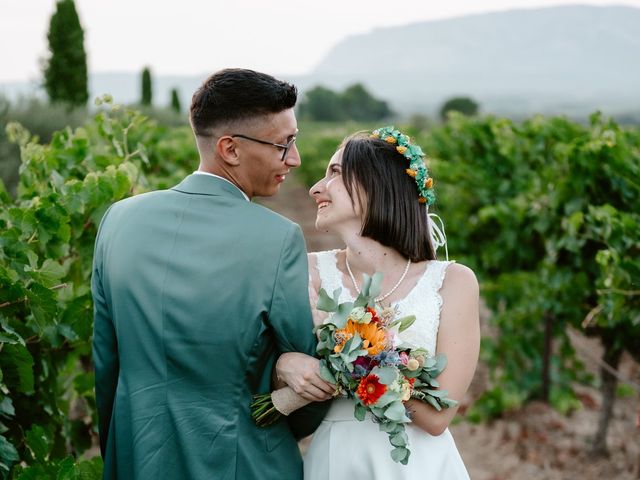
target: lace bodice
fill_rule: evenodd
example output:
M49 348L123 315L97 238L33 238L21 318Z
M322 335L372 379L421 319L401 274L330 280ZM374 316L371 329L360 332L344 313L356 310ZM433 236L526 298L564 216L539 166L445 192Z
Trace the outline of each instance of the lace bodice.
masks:
M433 356L436 352L436 346L442 300L439 292L445 276L447 266L453 262L432 260L428 262L426 271L406 297L391 304L398 308L400 317L407 315L416 315L416 321L406 330L400 333L401 340L415 347L425 348ZM331 295L337 288L341 288L339 302L355 301L350 292L343 284L342 275L337 266L337 250L314 252L317 261L316 266L322 287Z

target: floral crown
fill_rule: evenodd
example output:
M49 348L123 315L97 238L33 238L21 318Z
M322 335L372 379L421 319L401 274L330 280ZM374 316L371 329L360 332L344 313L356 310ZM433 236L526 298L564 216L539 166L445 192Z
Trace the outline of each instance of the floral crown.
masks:
M410 137L403 134L392 126L387 126L373 131L371 137L380 139L388 143L396 145L396 151L409 160L409 168L406 169L406 173L416 181L419 193L418 202L430 205L434 204L436 199L433 187L433 180L429 175L424 159L425 155L420 146L416 145L410 143Z

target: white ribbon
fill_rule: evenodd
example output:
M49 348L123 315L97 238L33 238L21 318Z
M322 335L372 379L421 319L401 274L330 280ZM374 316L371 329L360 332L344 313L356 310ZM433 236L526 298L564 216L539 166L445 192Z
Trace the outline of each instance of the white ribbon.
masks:
M447 241L444 224L443 220L435 213L428 213L428 217L431 221L430 222L430 234L432 243L436 252L439 247L444 246L445 250L445 255L447 262L449 259L448 252ZM440 223L439 227L435 220L436 220Z

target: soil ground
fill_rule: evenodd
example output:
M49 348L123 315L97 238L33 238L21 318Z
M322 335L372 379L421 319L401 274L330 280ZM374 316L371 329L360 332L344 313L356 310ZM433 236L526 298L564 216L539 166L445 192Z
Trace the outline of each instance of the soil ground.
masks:
M606 458L596 458L589 453L589 443L597 428L601 397L597 388L581 387L580 392L582 408L565 417L542 403L531 403L521 410L489 423L475 425L465 421L463 417L450 428L472 479L477 480L635 480L640 479L640 428L636 425L640 404L637 393L617 399L607 438L610 455ZM316 231L314 226L316 207L306 190L292 175L282 186L277 196L258 201L298 223L303 230L309 252L342 247L339 239L326 233ZM600 355L599 343L575 333L572 338L579 355L589 370L596 374L598 370L597 359ZM487 385L487 367L480 364L464 404L468 405L483 392ZM620 371L625 378L640 384L640 367L625 356ZM483 314L483 328L485 328L487 314Z

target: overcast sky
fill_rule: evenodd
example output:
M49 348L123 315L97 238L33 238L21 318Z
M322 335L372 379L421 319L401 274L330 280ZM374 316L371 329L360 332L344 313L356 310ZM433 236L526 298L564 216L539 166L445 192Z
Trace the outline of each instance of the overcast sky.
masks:
M640 0L593 1L533 0L401 0L397 1L357 0L182 0L75 0L85 32L85 47L88 53L89 70L93 72L122 71L139 72L146 64L151 67L154 74L205 75L219 68L233 66L252 68L274 74L301 74L309 72L341 39L378 28L491 11L551 6L564 4L627 5L640 8ZM0 82L34 80L40 77L39 60L47 55L46 36L50 17L54 10L56 0L0 0Z

